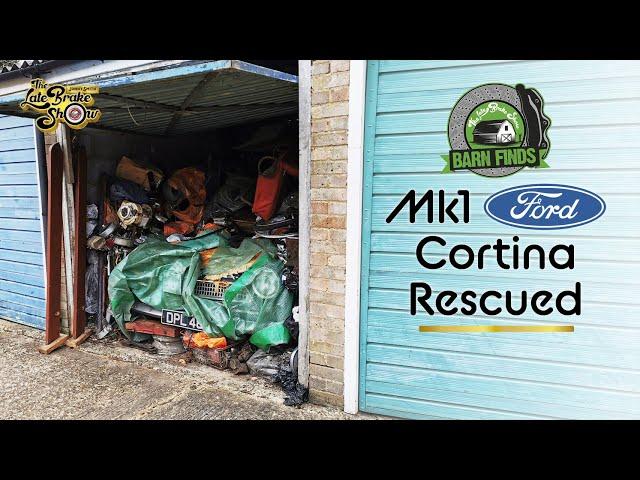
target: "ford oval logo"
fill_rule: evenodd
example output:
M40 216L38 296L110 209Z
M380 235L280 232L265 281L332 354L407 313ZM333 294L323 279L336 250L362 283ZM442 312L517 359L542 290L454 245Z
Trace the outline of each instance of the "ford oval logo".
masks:
M488 216L501 223L522 228L537 229L559 229L580 226L595 220L604 214L606 206L602 198L591 192L580 188L564 185L542 184L513 187L499 192L491 196L485 203L484 208Z

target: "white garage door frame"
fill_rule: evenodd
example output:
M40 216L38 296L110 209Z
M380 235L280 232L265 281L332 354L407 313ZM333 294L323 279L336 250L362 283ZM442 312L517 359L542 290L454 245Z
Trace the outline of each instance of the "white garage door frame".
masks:
M367 60L351 60L350 65L348 134L347 195L347 220L345 297L344 374L344 411L351 414L358 413L359 396L360 328L360 286L362 242L362 200L363 186L365 107Z

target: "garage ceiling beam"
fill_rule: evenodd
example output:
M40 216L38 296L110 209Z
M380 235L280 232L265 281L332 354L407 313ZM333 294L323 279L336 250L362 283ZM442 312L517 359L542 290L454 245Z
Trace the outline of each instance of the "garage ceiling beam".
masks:
M100 92L98 98L104 98L115 101L124 105L125 106L136 106L159 111L174 112L178 111L180 107L168 105L156 102L140 100L122 96Z
M191 107L181 111L179 111L183 114L232 111L236 111L240 109L245 109L258 110L277 107L292 108L297 108L297 102L281 102L279 103L240 104L228 105L211 105L207 106ZM166 112L166 109L162 108L157 108L153 106L132 106L123 105L119 106L110 106L106 107L98 106L99 109L104 112L116 112L139 111L148 110L146 111ZM177 107L175 111L178 111Z
M258 110L268 108L280 107L297 108L298 104L297 102L281 102L277 103L262 103L244 104L222 105L211 105L199 107L191 107L184 110L185 113L194 112L194 113L201 112L215 112L227 110L230 111L236 111L239 109L247 109Z
M202 92L209 82L219 75L218 71L207 73L202 80L198 83L184 100L181 105L179 111L176 111L170 121L165 130L165 135L169 134L186 110L201 92Z
M89 129L101 130L115 133L125 135L131 135L133 134L137 135L141 135L153 138L164 138L163 135L150 133L142 131L131 129L124 129L102 125L98 122L97 124L93 124Z

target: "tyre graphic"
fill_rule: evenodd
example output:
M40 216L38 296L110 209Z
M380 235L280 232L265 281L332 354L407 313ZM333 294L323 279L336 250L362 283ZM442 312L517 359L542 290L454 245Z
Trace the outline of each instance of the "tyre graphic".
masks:
M78 103L70 103L65 109L64 114L64 118L67 124L71 126L75 126L79 125L83 123L86 117L86 111L84 107Z
M466 93L456 104L453 109L449 118L448 129L449 138L452 150L468 150L471 148L465 136L465 126L469 117L480 104L491 101L501 101L509 104L514 108L523 116L520 98L515 88L506 85L498 84L487 84L475 88ZM524 166L517 166L515 167L491 168L475 168L469 169L473 172L483 176L494 177L500 177L512 174L524 168ZM528 146L525 141L521 146Z

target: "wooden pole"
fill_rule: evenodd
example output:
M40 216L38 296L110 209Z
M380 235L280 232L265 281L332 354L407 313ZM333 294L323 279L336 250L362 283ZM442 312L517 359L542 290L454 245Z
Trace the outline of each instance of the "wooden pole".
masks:
M72 319L70 331L73 339L77 339L85 333L86 324L85 301L86 248L86 201L87 179L87 166L86 151L84 147L80 146L78 150L75 172L75 186L74 190L75 210L75 220L74 218L75 235L73 263L73 296Z
M46 260L47 266L46 273L47 277L45 294L46 298L45 343L51 344L59 339L61 330L61 264L62 258L61 254L62 242L62 188L63 152L59 143L55 143L50 147L47 157L48 185L48 207Z
M73 299L74 295L73 284L73 251L74 239L75 207L73 186L74 182L74 175L72 161L72 144L70 130L68 126L60 123L56 131L56 137L63 151L62 214L64 269L65 274L63 287L66 293L66 300L64 314L62 317L62 325L70 328L71 319L73 315Z

